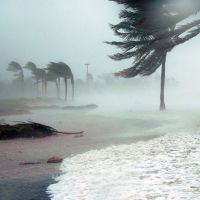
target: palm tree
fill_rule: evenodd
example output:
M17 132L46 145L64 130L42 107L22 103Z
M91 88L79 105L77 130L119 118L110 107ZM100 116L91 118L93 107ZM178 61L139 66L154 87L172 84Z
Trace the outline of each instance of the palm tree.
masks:
M47 89L45 88L47 87L46 83L47 85L46 80L46 74L45 69L41 69L37 68L37 66L32 62L28 62L25 66L25 68L31 70L31 71L33 75L33 77L36 81L36 85L37 95L38 98L39 94L39 84L41 81L42 85L42 95L46 94Z
M54 82L56 86L57 94L57 98L61 97L60 96L60 91L59 86L57 78L58 80L58 78L56 74L50 71L47 71L46 74L46 79L45 77L46 81L45 80L46 84L46 93L47 91L47 86L48 82Z
M177 24L200 10L200 2L196 0L189 1L155 0L110 0L126 6L121 12L120 15L121 22L116 25L111 25L111 28L114 30L115 34L122 38L123 41L117 42L107 42L108 44L115 45L122 49L122 53L118 53L110 57L115 60L120 60L134 58L134 64L129 68L114 74L117 76L128 78L134 77L141 74L143 76L152 74L162 65L161 74L160 108L160 110L165 110L164 94L165 82L165 70L167 53L173 49L174 47L187 41L200 33L200 20L196 20L185 25L177 27ZM183 12L183 5L187 2L188 9Z
M14 61L10 62L12 63L9 63L7 70L15 73L14 76L16 77L15 81L19 82L21 86L22 93L24 93L24 75L22 66L18 63Z
M68 81L69 78L71 80L72 90L72 99L74 99L74 77L72 72L69 66L66 64L62 62L57 63L53 62L51 62L48 66L47 70L52 73L56 74L58 82L58 86L59 85L60 79L61 78L65 79L64 80L65 86L65 100L67 100ZM57 87L59 87L59 91L60 90L60 86Z

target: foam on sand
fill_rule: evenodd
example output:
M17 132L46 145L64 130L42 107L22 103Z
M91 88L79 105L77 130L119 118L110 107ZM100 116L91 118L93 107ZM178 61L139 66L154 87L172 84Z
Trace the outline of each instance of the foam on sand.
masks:
M77 155L73 157L65 159L61 167L63 174L56 179L58 183L48 186L48 192L53 200L139 200L152 199L156 200L173 199L196 200L200 199L200 135L196 134L192 135L183 135L169 135L154 139L150 141L128 145L112 146L106 149L90 151L86 153Z

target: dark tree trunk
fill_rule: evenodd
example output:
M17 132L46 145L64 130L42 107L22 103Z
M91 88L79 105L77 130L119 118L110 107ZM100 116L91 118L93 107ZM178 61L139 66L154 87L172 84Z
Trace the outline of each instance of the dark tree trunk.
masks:
M166 109L165 102L165 72L166 58L167 54L166 54L163 59L161 73L161 84L160 99L160 110L162 111Z
M23 98L24 96L25 91L24 86L24 79L22 79L21 84L21 94Z
M42 79L41 85L42 83L41 87L42 85L42 97L44 97L44 81Z
M42 96L45 97L46 97L46 81L43 77L42 79Z
M36 83L36 94L38 98L39 96L39 80L37 78Z
M58 78L58 98L60 98L60 78Z
M55 82L56 86L57 93L57 97L59 100L59 87L57 79Z
M45 91L45 97L47 97L47 83L46 79L44 83Z
M67 82L67 78L64 78L65 86L65 99L67 102L67 94L68 90L67 92L68 87L67 89L68 85Z
M74 79L72 74L71 78L72 92L72 100L74 100Z
M21 90L23 98L24 96L24 85L25 85L24 81L24 77L23 70L21 70Z

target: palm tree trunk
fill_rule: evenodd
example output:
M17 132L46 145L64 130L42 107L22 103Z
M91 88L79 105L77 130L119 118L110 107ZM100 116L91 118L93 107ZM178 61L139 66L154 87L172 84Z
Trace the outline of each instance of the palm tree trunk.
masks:
M55 81L57 93L57 99L59 99L59 90L58 81L57 80Z
M41 86L42 92L43 93L41 94L43 98L44 94L44 84L42 80Z
M74 100L74 79L72 75L71 79L72 91L72 100Z
M68 90L67 86L68 86L67 82L67 78L64 78L65 86L65 99L67 102L67 88Z
M161 73L161 84L160 99L160 110L162 111L166 109L165 102L165 72L166 58L167 54L166 54L163 59Z
M45 89L45 97L47 97L47 83L46 79L44 83Z
M58 78L58 98L60 98L60 87L61 89L60 84L60 78Z
M39 96L39 80L37 78L36 83L36 93L38 99Z
M44 98L45 94L45 82L46 81L42 80L42 95Z
M22 95L24 98L24 77L23 70L21 70L21 89Z
M21 84L21 92L23 98L24 96L24 79L22 79Z

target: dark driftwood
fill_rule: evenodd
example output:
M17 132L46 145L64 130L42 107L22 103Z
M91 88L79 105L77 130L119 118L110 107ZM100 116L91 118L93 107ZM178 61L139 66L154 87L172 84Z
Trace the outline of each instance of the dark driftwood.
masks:
M39 123L31 122L23 123L25 122L21 122L19 123L14 125L4 124L0 125L0 140L4 140L18 138L40 138L54 135L59 133L64 134L70 134L68 135L75 134L81 134L84 132L61 132L49 126L44 125Z

